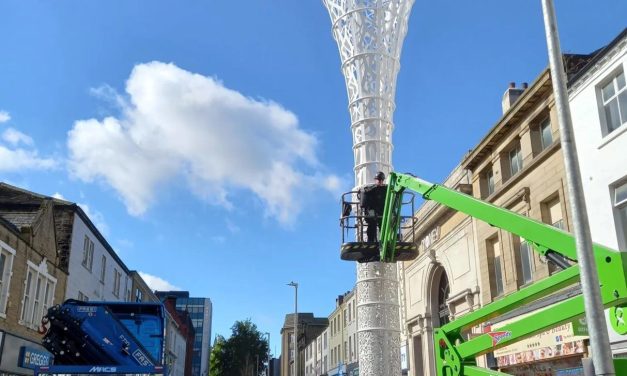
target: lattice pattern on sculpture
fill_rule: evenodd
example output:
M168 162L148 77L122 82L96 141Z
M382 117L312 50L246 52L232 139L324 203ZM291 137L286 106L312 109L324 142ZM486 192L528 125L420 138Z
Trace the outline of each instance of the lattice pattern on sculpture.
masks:
M362 186L371 182L377 171L390 172L392 165L391 160L394 100L402 43L407 31L407 23L413 1L355 0L323 0L331 17L333 35L338 44L348 95L354 153L356 186Z
M331 17L333 35L338 45L341 61L341 66L347 89L353 144L355 179L356 189L371 183L378 170L387 173L392 169L392 141L394 101L402 44L407 31L408 19L414 0L322 0ZM396 265L373 262L357 265L357 299L359 364L360 374L372 376L397 375L401 373L399 339L400 330L398 298L398 285Z

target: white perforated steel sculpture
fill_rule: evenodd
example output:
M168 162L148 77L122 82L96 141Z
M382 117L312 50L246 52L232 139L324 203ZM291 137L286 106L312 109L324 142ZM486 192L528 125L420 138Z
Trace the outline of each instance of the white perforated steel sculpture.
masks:
M392 141L394 101L402 44L407 31L408 19L414 0L322 0L331 17L333 34L338 45L348 94L353 142L355 180L356 188L372 183L377 171L389 172L392 167ZM400 325L399 318L398 285L396 264L372 263L357 264L357 306L359 369L361 375L374 376L401 375L399 339Z

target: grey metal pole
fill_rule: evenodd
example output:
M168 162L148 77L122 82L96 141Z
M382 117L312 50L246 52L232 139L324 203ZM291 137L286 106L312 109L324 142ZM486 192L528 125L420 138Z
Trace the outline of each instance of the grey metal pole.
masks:
M295 288L295 303L294 326L294 376L299 376L298 364L298 360L299 356L298 351L298 344L297 340L298 334L298 310L297 306L298 296L298 283L292 281L288 285Z
M598 275L592 249L592 243L579 165L574 137L566 83L566 77L562 57L553 0L541 0L542 4L550 67L556 107L561 138L561 146L564 157L565 169L568 186L568 194L573 220L573 225L585 309L590 338L593 365L597 376L611 376L615 374L605 317L600 292Z

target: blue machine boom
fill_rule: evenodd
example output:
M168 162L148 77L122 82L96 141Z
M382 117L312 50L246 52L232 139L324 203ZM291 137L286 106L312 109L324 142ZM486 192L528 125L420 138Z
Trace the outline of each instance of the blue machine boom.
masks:
M164 309L162 304L156 303L83 302L75 300L68 300L64 304L51 307L43 321L49 326L42 343L54 356L54 364L71 365L154 366L162 364L164 348Z

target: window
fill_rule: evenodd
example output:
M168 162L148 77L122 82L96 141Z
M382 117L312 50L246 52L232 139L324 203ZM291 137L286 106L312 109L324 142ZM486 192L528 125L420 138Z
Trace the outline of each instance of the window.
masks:
M623 183L615 188L614 191L613 204L614 202L615 213L618 230L617 236L619 237L619 246L621 250L627 249L627 182L623 182Z
M491 268L493 271L493 281L494 282L490 283L492 291L492 295L495 297L502 295L504 293L504 289L502 267L502 257L500 245L498 238L494 238L489 240L488 241L488 251L491 256L492 263Z
M565 229L564 221L560 201L558 196L554 198L549 200L544 204L544 221L549 224L560 229Z
M348 321L351 322L352 320L352 302L349 303L348 312Z
M541 145L541 150L544 150L553 143L552 133L550 119L548 117L540 123L539 129Z
M352 338L353 337L349 336L349 350L350 356L349 360L352 360L353 356L353 347Z
M559 196L555 196L555 197L548 200L542 204L542 211L543 221L557 228L564 230L566 229L560 201ZM561 270L561 268L557 267L553 262L549 262L549 273L551 274ZM560 259L565 262L570 263L566 258L559 255L555 255Z
M324 332L323 337L323 347L326 351L327 347L327 332Z
M533 259L531 246L523 239L519 238L518 242L518 246L520 262L520 270L522 279L521 280L522 284L526 284L532 282L533 277L532 273L533 267L532 263Z
M509 165L510 169L510 176L513 176L519 172L522 168L522 156L521 149L520 145L517 145L516 147L509 151L508 156Z
M480 190L483 198L490 196L495 190L494 173L491 167L482 173L480 181Z
M136 288L135 298L135 302L142 302L143 300L143 294L141 290L137 289Z
M106 275L106 265L107 261L106 256L103 255L102 257L101 264L100 281L103 285L104 284Z
M118 270L114 268L114 277L113 288L112 292L114 296L119 297L120 283L121 278L121 274Z
M348 348L347 343L348 342L344 341L344 361L346 362L348 359Z
M347 311L345 308L343 311L343 327L346 327L347 326L347 322L348 318Z
M623 124L627 123L627 93L625 81L625 76L624 72L620 72L601 88L601 98L603 109L603 113L605 117L605 124L604 135L611 133Z
M56 279L47 273L47 266L44 261L38 266L27 260L27 275L24 283L25 287L22 303L22 311L20 317L20 323L34 329L40 325L41 319L53 302L54 294L56 283Z
M0 317L5 317L7 305L9 294L10 283L12 272L12 267L15 251L6 244L0 240Z
M90 240L88 236L86 235L84 239L84 245L83 256L82 265L91 272L92 271L93 259L94 243Z
M87 296L81 292L79 290L78 295L78 300L88 302L86 301L90 301L89 300L88 296Z

